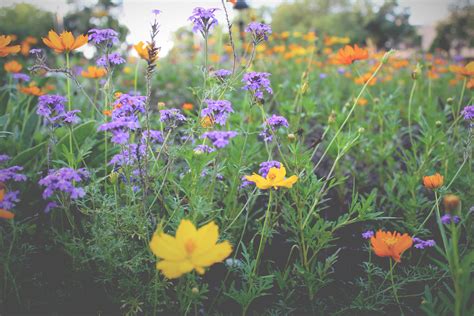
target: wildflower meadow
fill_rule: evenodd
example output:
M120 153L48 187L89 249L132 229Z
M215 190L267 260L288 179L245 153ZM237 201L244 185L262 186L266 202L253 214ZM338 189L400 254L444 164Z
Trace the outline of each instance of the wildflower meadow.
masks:
M0 315L378 315L474 315L474 176L473 169L474 103L474 61L439 49L401 48L396 42L380 47L367 39L321 32L317 28L276 30L277 17L262 13L230 15L246 1L215 0L210 7L194 7L175 36L173 48L163 55L159 39L164 17L174 15L159 6L141 18L148 27L140 42L128 43L119 18L97 11L87 23L54 23L39 33L0 32Z

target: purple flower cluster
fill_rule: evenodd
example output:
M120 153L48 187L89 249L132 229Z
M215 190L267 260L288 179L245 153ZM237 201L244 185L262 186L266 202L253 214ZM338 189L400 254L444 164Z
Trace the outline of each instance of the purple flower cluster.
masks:
M0 163L3 163L9 160L10 158L11 157L5 154L0 154Z
M160 121L166 123L170 127L175 127L181 123L182 122L186 121L186 117L182 114L180 110L175 108L171 108L171 109L160 110Z
M193 9L193 14L187 19L193 23L193 32L200 32L205 36L214 26L218 24L218 21L215 16L214 12L219 9L215 8L206 9L201 7L197 7Z
M426 241L416 237L415 237L412 239L414 243L414 247L418 249L424 249L428 247L434 247L436 244L434 240L426 240Z
M460 217L455 215L454 216L450 214L446 214L441 217L441 222L445 225L452 224L450 223L458 224L456 223L460 222Z
M221 69L214 71L213 76L221 80L223 80L227 77L231 75L232 75L232 71L224 69Z
M125 94L121 94L116 100L113 105L115 109L112 113L112 118L125 117L132 117L137 118L138 113L145 113L145 107L146 97L137 95Z
M51 197L54 193L60 191L65 193L69 195L71 199L76 199L84 196L85 192L83 188L79 187L75 187L75 183L81 182L89 178L89 173L83 168L76 170L69 168L65 167L57 170L50 170L49 174L45 177L40 180L39 184L46 187L42 195L44 199Z
M100 56L102 57L98 58L96 62L97 66L104 67L108 67L108 63L113 66L122 64L126 62L124 58L123 59L119 53L111 53L111 54ZM108 58L108 62L107 64L107 60Z
M365 240L372 238L374 236L374 232L371 230L369 230L362 233L362 238L367 239Z
M207 104L209 106L201 111L201 117L206 117L207 116L213 118L216 123L222 126L225 125L229 115L234 112L230 101L224 100L208 100L204 100Z
M146 153L146 145L142 144L138 145L138 144L133 143L125 146L121 152L113 156L109 163L109 164L113 165L114 164L118 166L131 166L135 164L139 159L143 159Z
M251 72L244 74L242 81L244 85L243 89L251 92L258 101L263 101L263 92L265 91L269 94L273 94L273 90L270 86L269 73L261 72Z
M105 42L106 44L110 44L118 42L118 34L115 30L111 29L92 29L88 31L89 42L90 40L96 44L101 44Z
M253 34L252 35L253 41L255 45L265 40L266 41L268 40L268 36L272 33L272 30L270 26L263 23L257 22L252 22L250 23L249 23L245 30L245 32Z
M43 52L43 50L42 49L34 48L32 49L30 49L29 54L35 55L37 56L41 56Z
M19 191L12 191L5 193L3 197L3 200L0 200L0 209L4 209L9 210L13 209L15 206L19 201L18 194L19 196Z
M275 130L281 127L285 127L288 128L289 124L286 118L282 116L274 115L271 116L271 117L267 119L265 124L264 125L264 130L258 135L266 142L271 142L273 139L273 135L275 132Z
M464 117L464 119L468 121L473 120L474 120L474 105L470 105L465 107L461 113Z
M79 122L80 118L76 115L81 111L79 110L74 110L66 112L64 104L68 101L65 97L58 95L44 95L40 96L36 113L39 115L44 117L49 123L54 124L66 123L67 124L73 124Z
M198 145L194 150L194 152L198 154L205 153L210 153L215 151L215 148L212 147L204 144L200 144L202 145Z
M13 79L20 81L29 82L30 80L30 76L26 75L28 74L20 73L15 73L12 75Z
M219 148L223 148L229 144L230 139L231 139L238 135L238 133L234 131L212 131L204 133L201 137L201 138L205 139L209 139L213 144L215 147Z
M26 181L27 177L24 174L18 173L23 170L23 167L19 166L13 166L8 168L2 169L0 169L0 182L6 182L10 180L17 182Z

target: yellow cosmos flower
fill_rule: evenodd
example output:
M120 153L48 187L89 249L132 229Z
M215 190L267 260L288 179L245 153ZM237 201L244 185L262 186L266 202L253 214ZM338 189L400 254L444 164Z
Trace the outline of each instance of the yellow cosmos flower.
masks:
M81 74L83 77L88 78L97 79L102 77L105 76L107 72L105 68L98 67L94 66L89 66L87 69L87 71L82 71Z
M154 255L161 259L155 267L162 272L169 279L177 278L195 269L200 274L204 274L205 268L222 261L229 256L232 251L232 247L227 240L217 244L218 236L218 227L213 221L197 229L190 220L182 220L176 232L176 236L174 237L159 231L155 232L150 243L150 248Z
M9 55L10 54L14 54L19 52L21 48L20 45L8 46L11 42L13 40L11 36L0 35L0 57L5 57Z
M288 178L285 178L286 174L286 169L282 164L280 168L272 167L265 178L255 173L250 176L246 176L247 180L255 183L258 188L264 190L272 188L277 189L280 187L292 188L293 184L297 182L298 176L294 175Z
M63 31L59 36L55 31L51 30L46 38L42 38L44 44L53 49L56 53L69 52L81 47L86 44L87 44L88 40L88 35L80 35L75 38L72 33L67 31Z
M141 41L135 45L133 46L136 51L140 57L141 58L145 60L154 63L158 59L158 55L154 58L155 59L150 61L149 52L148 54L149 45L144 43Z

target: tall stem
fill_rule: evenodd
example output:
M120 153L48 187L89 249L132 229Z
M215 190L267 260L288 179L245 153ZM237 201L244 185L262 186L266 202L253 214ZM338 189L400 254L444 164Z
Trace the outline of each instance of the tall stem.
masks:
M401 313L402 316L403 314L403 312L401 308L397 292L395 285L393 273L393 265L391 257L390 260L390 275L392 286L393 292L397 303Z
M410 143L410 147L414 145L412 134L411 114L412 110L412 105L414 94L416 88L417 82L418 81L414 80L412 88L410 94L408 106L408 127Z
M70 154L68 159L69 161L69 165L74 168L74 159L72 139L72 128L73 127L69 128L69 148ZM68 111L72 111L71 88L70 79L68 75L66 78L68 103ZM67 71L70 71L70 69L69 52L66 52L66 65Z
M272 189L270 189L269 198L267 208L265 215L264 224L262 229L260 241L257 253L255 265L253 273L254 275L257 273L259 261L266 241L266 237L265 236L267 232L267 229L268 223L270 219L271 214L270 212L271 208L272 196Z

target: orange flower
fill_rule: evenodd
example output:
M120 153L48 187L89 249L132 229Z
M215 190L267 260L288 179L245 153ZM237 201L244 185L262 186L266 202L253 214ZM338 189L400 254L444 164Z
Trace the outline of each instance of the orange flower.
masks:
M346 47L340 49L337 54L336 59L340 64L348 65L353 63L354 61L359 60L363 60L368 58L368 52L366 49L360 48L356 43L353 48L349 45L344 46Z
M148 51L149 45L147 45L141 41L140 42L133 46L136 51L140 57L141 58L147 61L149 61L149 56Z
M377 78L375 78L375 77L370 80L370 83L369 80L373 74L370 73L366 73L361 76L354 79L354 82L357 84L362 85L368 82L369 82L368 85L371 86L375 85Z
M16 61L14 60L5 63L4 68L6 72L13 73L19 73L22 69L22 65Z
M35 85L37 84L33 82L28 86L19 86L19 91L24 94L28 95L41 96L47 93L46 89L41 89Z
M20 45L8 46L12 40L12 37L10 36L0 35L0 57L5 57L10 54L15 54L19 52L21 48Z
M396 262L400 262L400 257L403 252L408 249L412 246L413 242L412 238L406 233L402 235L396 231L392 232L387 232L380 230L376 232L376 235L371 237L371 242L372 248L377 256L382 257L390 257L396 261Z
M193 106L194 107L192 103L185 103L182 105L182 109L185 110L189 111L193 110Z
M443 203L445 210L449 212L457 210L461 202L460 198L457 195L453 194L446 194L443 199Z
M468 89L474 89L474 78L472 79L471 79L467 82L466 87Z
M358 103L357 101L357 105L362 106L364 106L368 104L368 100L365 98L361 98L363 97L359 98Z
M0 218L10 219L14 218L15 214L9 211L0 208ZM0 182L0 201L3 201L5 194L6 188L4 184Z
M56 53L69 52L81 47L86 44L87 44L88 40L88 35L80 35L76 38L74 38L73 34L67 31L63 31L59 36L55 31L51 30L46 38L42 38L43 42L49 47L53 49Z
M82 71L81 74L83 77L88 78L97 79L105 76L107 72L106 69L99 67L93 66L89 66L87 69L87 71Z
M469 77L470 76L474 76L474 61L472 61L465 65L464 67L456 65L451 65L449 68L451 72L459 74L465 76Z
M209 116L205 116L201 121L201 126L204 128L212 128L214 125L214 120L213 118Z
M31 36L27 36L21 43L21 54L25 56L28 56L32 44L37 44L38 40L35 38Z
M438 173L433 174L435 175L428 176L424 176L423 179L423 184L426 188L431 189L436 189L442 186L444 181L444 177Z

